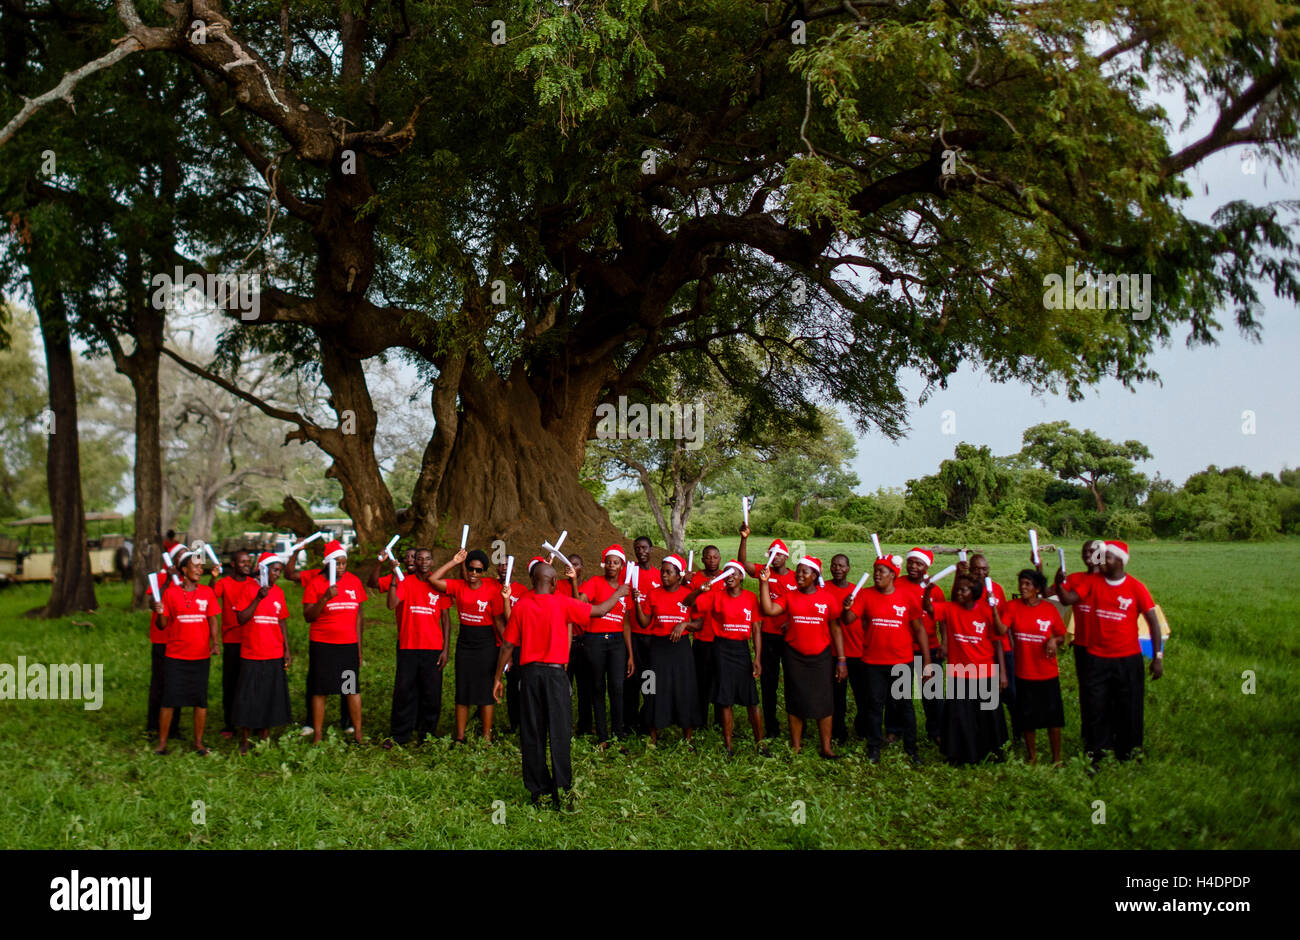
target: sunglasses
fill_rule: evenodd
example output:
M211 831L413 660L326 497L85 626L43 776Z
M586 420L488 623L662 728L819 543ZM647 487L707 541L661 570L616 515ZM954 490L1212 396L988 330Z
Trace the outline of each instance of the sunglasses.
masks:
M484 573L486 569L482 567L468 567L467 570L470 573L475 573L479 574Z

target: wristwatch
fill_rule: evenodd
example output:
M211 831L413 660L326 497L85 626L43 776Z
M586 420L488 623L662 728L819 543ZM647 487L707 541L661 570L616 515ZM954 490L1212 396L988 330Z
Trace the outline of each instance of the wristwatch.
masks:
M1164 651L1165 650L1161 649L1154 654L1154 658L1158 660L1162 660L1164 656Z

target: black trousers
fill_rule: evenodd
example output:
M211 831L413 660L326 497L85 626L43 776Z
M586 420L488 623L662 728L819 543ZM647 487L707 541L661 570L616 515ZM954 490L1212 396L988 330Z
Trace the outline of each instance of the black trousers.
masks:
M1092 656L1087 670L1086 698L1089 716L1089 734L1086 742L1089 753L1094 761L1100 760L1105 750L1113 749L1118 759L1125 760L1132 756L1133 751L1141 748L1143 743L1144 665L1143 656L1139 653L1131 656L1117 658Z
M578 716L574 731L575 735L590 734L593 726L592 681L591 670L585 652L585 635L571 638L568 673L572 684L576 687Z
M848 693L851 686L855 707L854 733L859 737L866 737L866 721L865 702L867 693L865 665L860 658L852 657L847 660L848 679L843 682L836 682L834 688L834 708L832 730L832 736L842 742L847 739L847 705Z
M702 641L692 637L691 642L696 674L698 700L700 704L700 711L698 727L705 728L709 727L709 696L713 673L713 657L714 647L712 641ZM714 715L720 725L721 723L719 707L714 706Z
M906 678L908 687L900 705L896 705L895 714L899 720L905 751L910 754L916 753L917 745L915 713L911 698L911 676L910 663L895 665L881 665L864 663L866 679L866 740L870 750L877 750L883 745L882 720L888 705L892 699L891 691L896 682L895 673L899 669Z
M642 675L649 668L651 639L650 635L633 633L631 637L635 670L633 676L624 682L623 716L626 730L630 732L649 733L649 708L653 697L642 695L641 689L645 680Z
M232 721L233 708L236 696L241 658L241 643L223 643L222 681L223 711L224 726L222 730L233 731L235 727Z
M775 737L779 735L777 720L777 699L782 659L786 644L782 635L773 633L762 633L760 689L766 737Z
M517 647L512 653L509 669L506 674L506 687L508 731L512 732L517 731L520 726L520 706L521 698L519 669L520 665L520 653Z
M942 668L945 659L944 651L940 646L929 650L931 663L940 667L939 692L936 697L926 697L924 693L925 688L924 683L923 666L919 670L914 659L913 666L913 682L921 684L923 713L925 717L925 732L932 741L938 741L942 734L943 724L944 690Z
M413 733L418 742L427 735L436 736L442 697L442 673L436 665L442 651L428 650L399 650L397 651L392 706L390 719L392 740L400 745L409 742Z
M537 663L531 663L520 667L521 719L519 740L522 757L523 783L533 797L570 788L572 784L571 753L572 701L570 683L566 671L561 667ZM551 756L551 769L547 769L546 750L549 741Z
M1073 645L1072 650L1077 681L1080 712L1081 736L1085 743L1089 741L1090 725L1090 715L1087 699L1087 683L1089 668L1093 659L1085 646Z
M159 717L162 695L163 671L166 643L151 643L151 671L148 695L146 732L159 732ZM177 737L179 733L181 708L174 710L168 737Z
M1007 688L1001 691L1001 703L1006 706L1008 717L1014 714L1016 690L1016 682L1014 666L1015 660L1014 650L1004 650L1005 665L1008 682Z
M584 636L583 648L592 685L591 694L595 729L598 740L602 742L608 740L610 733L621 738L626 732L624 726L624 690L627 661L627 652L622 632L607 633L589 633ZM606 704L608 692L608 723Z

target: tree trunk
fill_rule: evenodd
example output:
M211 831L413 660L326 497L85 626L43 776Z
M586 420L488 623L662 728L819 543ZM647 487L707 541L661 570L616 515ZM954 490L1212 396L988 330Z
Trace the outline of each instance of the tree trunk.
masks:
M132 609L144 610L149 604L148 574L161 565L163 500L160 434L159 359L156 347L137 339L137 347L131 358L131 370L126 373L132 384L135 398L134 497L135 501L132 564Z
M1098 514L1105 515L1106 509L1100 491L1099 487L1095 480L1088 480L1087 484L1094 497Z
M437 494L438 517L419 522L444 546L458 545L459 526L470 524L470 545L515 555L517 564L541 550L542 539L554 541L562 530L569 531L564 547L595 559L609 543L621 541L622 535L610 522L608 514L580 484L572 454L562 441L542 428L539 400L518 369L505 382L492 372L481 378L466 368L460 387L462 407L451 458L439 482ZM575 401L572 420L587 421L587 406ZM499 538L505 545L491 544Z
M55 551L50 599L40 616L56 618L75 611L94 610L97 606L88 553L80 472L76 390L66 304L61 293L42 281L37 264L29 267L45 353L53 431L48 438L47 465L47 482L53 520Z

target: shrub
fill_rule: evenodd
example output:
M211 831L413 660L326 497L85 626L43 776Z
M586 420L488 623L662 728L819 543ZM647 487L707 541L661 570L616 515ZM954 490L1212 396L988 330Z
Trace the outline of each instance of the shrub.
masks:
M772 527L772 534L776 537L786 540L807 540L814 537L814 529L809 525L786 520L782 520L775 523Z
M815 533L818 538L826 538L837 528L844 525L849 524L847 520L841 516L834 514L829 514L820 517L813 522L813 526Z

